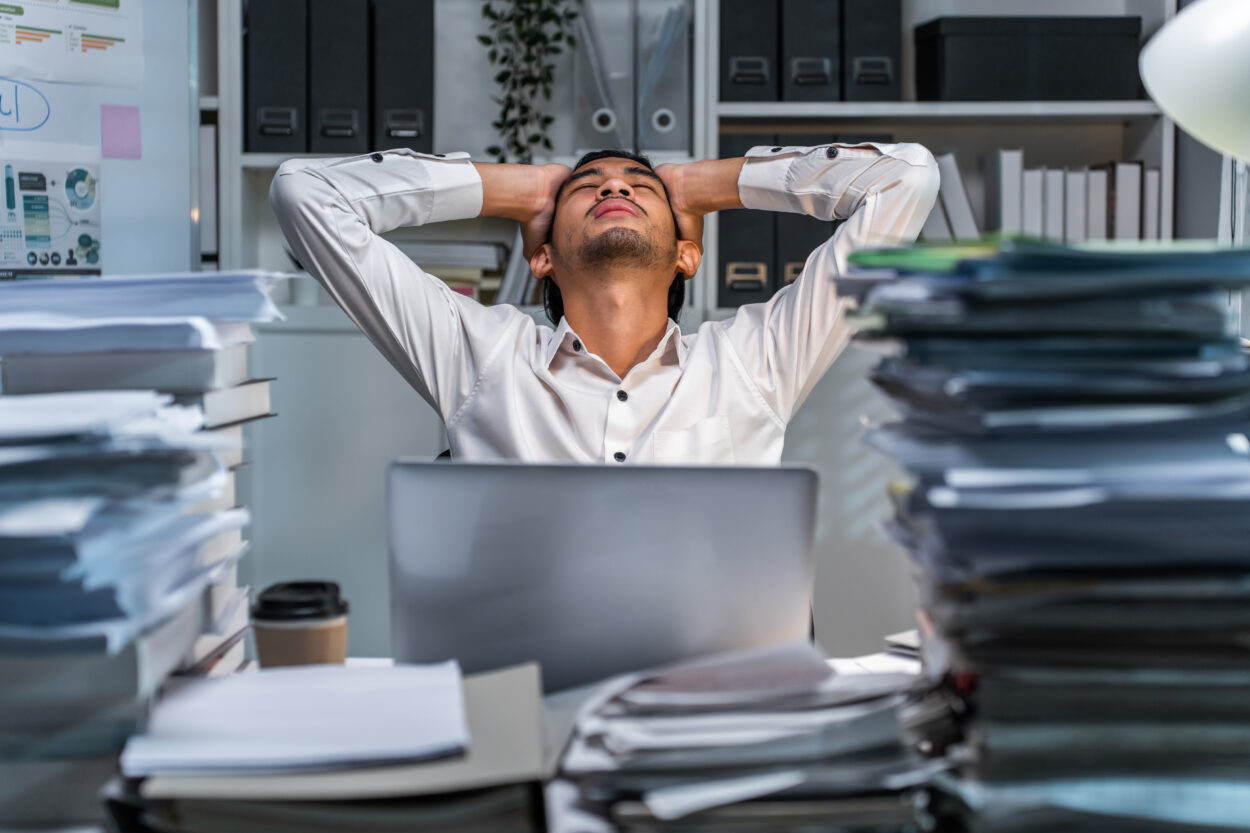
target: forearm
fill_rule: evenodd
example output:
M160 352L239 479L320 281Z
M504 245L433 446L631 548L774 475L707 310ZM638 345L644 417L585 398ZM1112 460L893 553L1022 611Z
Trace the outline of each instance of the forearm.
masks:
M680 177L673 191L680 195L673 208L680 213L703 215L723 210L744 208L739 195L738 179L744 162L743 157L726 159L704 160L677 166L674 172Z
M472 163L482 180L482 208L479 216L504 218L525 222L541 211L546 191L546 180L542 167L522 164Z

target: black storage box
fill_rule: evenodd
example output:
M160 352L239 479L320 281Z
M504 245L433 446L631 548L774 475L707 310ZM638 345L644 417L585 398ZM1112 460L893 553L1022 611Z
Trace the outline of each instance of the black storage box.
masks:
M1139 97L1137 62L1142 25L1140 17L942 17L915 28L916 86L918 100L973 101L1051 100L1125 100Z

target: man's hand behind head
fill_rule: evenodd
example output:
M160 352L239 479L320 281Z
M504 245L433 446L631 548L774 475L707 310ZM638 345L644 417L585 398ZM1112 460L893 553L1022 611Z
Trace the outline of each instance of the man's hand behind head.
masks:
M687 183L690 164L665 163L656 167L655 171L664 184L668 198L676 219L679 239L691 241L698 246L700 253L703 253L703 213L693 206Z
M553 220L557 194L561 186L571 173L571 169L563 164L554 163L533 167L535 179L532 189L534 202L530 217L521 220L521 227L524 255L528 259L540 245L547 241Z

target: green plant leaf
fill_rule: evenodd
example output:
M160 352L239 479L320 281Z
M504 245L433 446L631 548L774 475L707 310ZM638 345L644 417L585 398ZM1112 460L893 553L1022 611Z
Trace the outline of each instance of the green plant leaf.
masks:
M493 41L489 36L485 35L478 35L477 40L483 45L489 47L492 45Z

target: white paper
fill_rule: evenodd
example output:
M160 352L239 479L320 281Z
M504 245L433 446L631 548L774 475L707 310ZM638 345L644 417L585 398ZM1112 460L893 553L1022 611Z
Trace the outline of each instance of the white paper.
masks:
M108 434L135 420L153 415L161 407L172 402L172 396L149 391L120 391L116 392L78 392L0 397L0 444L41 439Z
M22 281L0 282L0 309L23 310L93 318L131 316L140 309L147 316L201 316L212 319L266 321L283 318L269 296L274 283L282 275L258 270L241 270L230 272L159 273L138 275L119 275L90 280L64 281Z
M469 743L459 665L451 661L437 665L384 667L308 666L275 669L198 681L179 688L156 705L146 732L130 739L121 757L122 770L129 777L180 773L275 772L392 763L442 757L465 751Z
M694 783L652 791L645 795L644 802L652 814L662 820L672 820L706 809L750 800L772 794L802 784L807 777L801 770L782 772L732 778L719 781Z
M0 313L0 355L152 350L219 349L255 341L247 322L228 321L212 321L201 316L176 316L146 317L124 316L105 318L32 311Z

